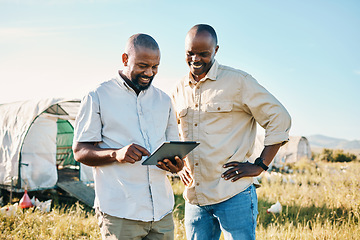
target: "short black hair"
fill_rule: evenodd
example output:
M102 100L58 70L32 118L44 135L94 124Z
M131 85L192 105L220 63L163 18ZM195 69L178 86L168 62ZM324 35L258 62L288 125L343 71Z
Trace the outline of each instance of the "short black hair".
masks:
M149 35L141 33L137 34L132 35L130 38L129 38L127 43L125 52L128 52L130 49L139 47L143 47L148 48L154 50L159 50L159 46L155 39L153 38Z
M189 30L189 32L191 31L195 31L197 33L204 32L204 31L209 33L212 37L216 46L218 43L217 35L213 27L209 25L205 24L198 24L194 26Z

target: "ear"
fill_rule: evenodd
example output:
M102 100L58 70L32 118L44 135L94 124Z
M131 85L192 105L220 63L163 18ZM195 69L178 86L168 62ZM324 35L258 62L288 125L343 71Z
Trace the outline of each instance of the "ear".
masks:
M122 57L122 61L125 67L126 65L127 67L128 61L128 55L125 53L123 53Z
M219 45L217 45L215 49L215 54L216 54L219 48Z

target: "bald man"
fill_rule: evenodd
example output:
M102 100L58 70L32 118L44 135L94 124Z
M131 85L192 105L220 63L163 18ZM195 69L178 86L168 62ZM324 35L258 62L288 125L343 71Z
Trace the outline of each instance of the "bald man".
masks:
M123 70L118 72L116 77L101 84L84 97L76 121L73 149L76 160L86 165L93 167L95 186L95 201L94 206L96 210L100 228L103 239L173 239L174 231L172 212L174 201L171 185L166 176L167 172L175 173L181 170L184 162L176 156L176 165L168 159L163 160L166 164L160 163L156 166L147 166L141 165L142 161L164 141L178 140L178 132L176 119L170 98L165 93L151 85L154 77L157 73L160 60L160 52L158 44L151 36L144 34L137 34L130 37L126 45L125 52L122 56Z
M190 72L177 85L173 95L177 113L181 136L185 140L195 140L201 143L196 149L187 156L185 167L179 174L186 187L184 193L185 203L185 224L187 239L219 239L222 230L226 240L239 239L243 240L255 239L255 235L257 212L257 198L254 184L254 178L267 169L281 145L287 142L291 123L289 114L279 101L265 89L249 74L240 70L219 64L214 58L219 49L216 32L210 25L200 24L191 28L186 36L185 45L186 59ZM249 158L252 154L256 133L256 122L266 130L265 145L264 149L255 162L248 162Z

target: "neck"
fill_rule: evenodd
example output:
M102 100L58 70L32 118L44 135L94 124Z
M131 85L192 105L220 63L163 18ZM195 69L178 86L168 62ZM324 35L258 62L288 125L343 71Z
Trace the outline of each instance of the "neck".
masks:
M206 76L206 73L199 75L195 75L191 73L192 76L195 81L198 82Z
M119 74L130 87L134 90L137 95L140 95L138 94L142 91L138 89L129 78L125 75L124 74L123 72L119 70Z

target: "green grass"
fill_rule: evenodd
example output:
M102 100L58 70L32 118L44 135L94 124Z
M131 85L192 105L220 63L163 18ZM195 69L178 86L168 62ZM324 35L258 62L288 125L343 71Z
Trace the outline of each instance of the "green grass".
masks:
M291 167L294 171L292 174L271 174L267 177L263 176L260 180L262 186L257 191L259 202L259 209L257 233L257 240L268 239L360 239L360 231L359 223L360 215L360 162L348 163L327 163L304 160ZM178 200L179 205L176 206L174 215L178 225L176 232L177 239L185 239L183 227L183 208L182 201ZM281 214L266 213L266 209L278 201L282 204L283 210ZM180 183L173 183L175 195L180 197L182 191Z
M258 189L259 207L260 211L258 220L257 239L359 239L360 233L359 222L360 204L360 180L359 182L360 167L360 163L327 163L308 161L304 160L293 167L297 170L293 174L289 174L273 178L269 181L263 177L262 182L262 187ZM277 215L271 214L267 214L265 209L278 200L283 206L283 212ZM288 181L290 176L295 184ZM286 184L282 179L287 179Z
M93 213L85 211L82 205L77 203L69 208L54 208L48 213L43 213L39 211L36 211L32 208L18 211L17 215L13 217L0 216L0 239L10 239L14 240L31 239L86 239L99 239L100 237L99 230Z
M360 163L332 163L316 162L304 160L293 166L294 172L290 174L272 174L261 178L261 187L257 189L259 201L259 211L257 233L257 239L335 239L359 239L360 233L359 221L360 217ZM77 203L72 206L59 207L55 206L50 213L43 213L29 209L22 212L21 209L15 217L0 216L0 239L100 239L100 234L94 212ZM186 239L183 225L184 211L184 201L182 197L183 186L181 182L176 179L172 181L175 198L174 218L175 222L175 240ZM283 211L279 214L270 214L265 211L277 201L283 205Z

